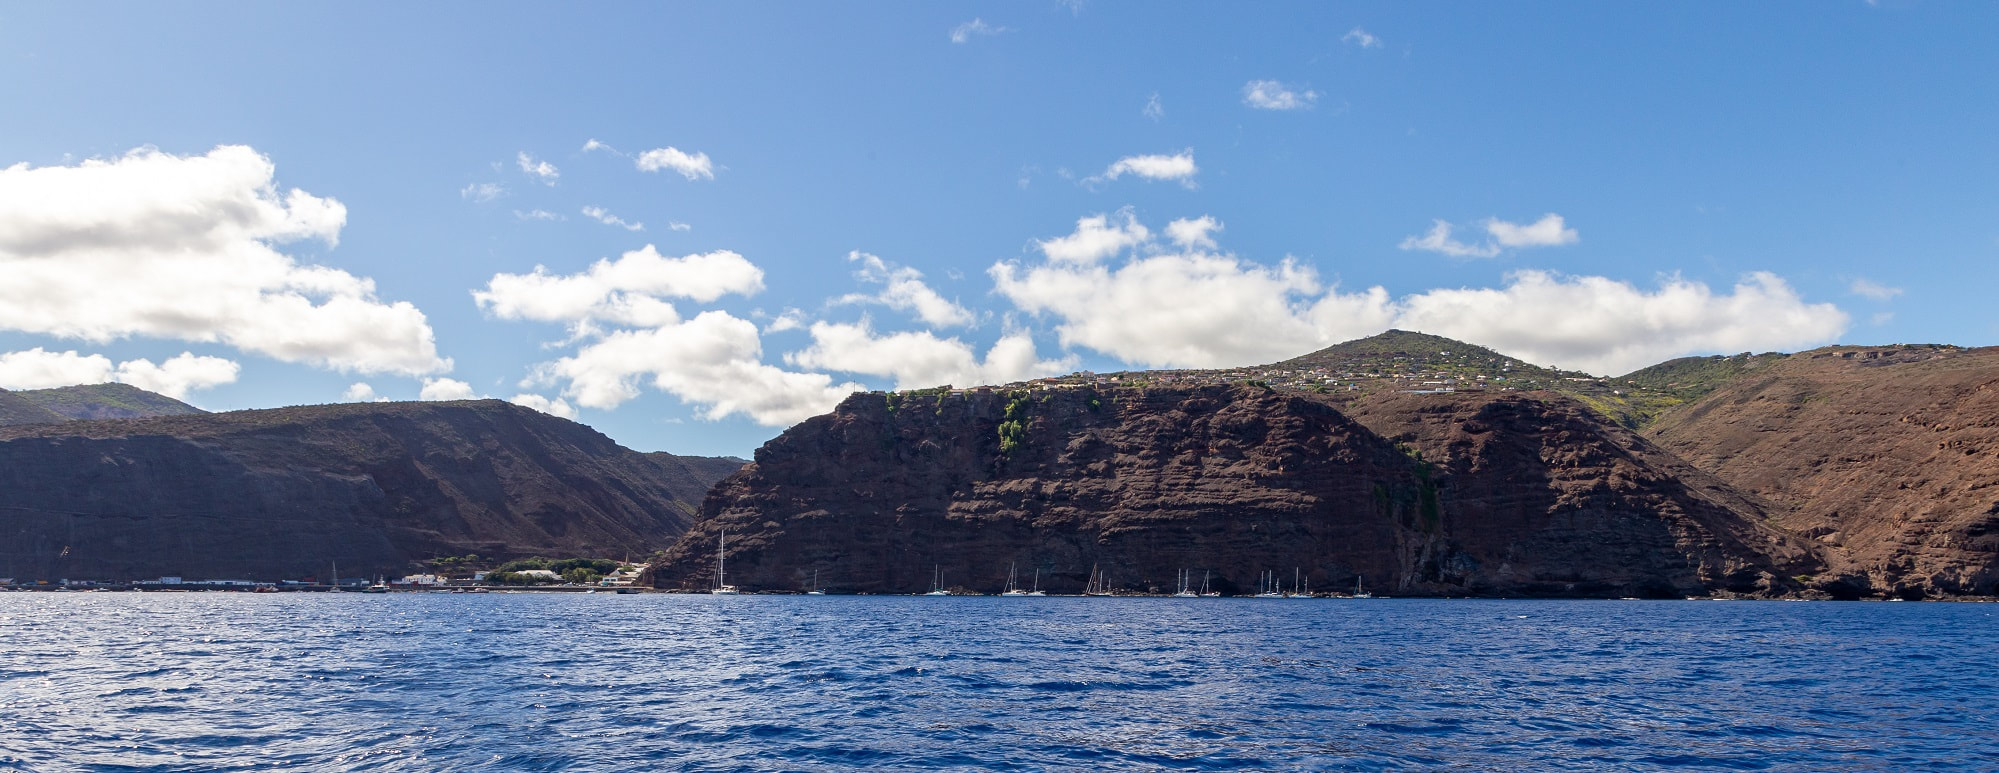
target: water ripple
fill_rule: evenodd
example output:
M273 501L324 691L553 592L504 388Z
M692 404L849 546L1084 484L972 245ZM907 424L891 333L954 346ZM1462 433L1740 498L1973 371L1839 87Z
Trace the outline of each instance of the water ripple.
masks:
M1994 606L1969 604L1760 604L1385 600L1277 605L1236 600L757 597L482 595L23 594L0 594L0 771L384 770L791 769L988 769L1663 770L1990 769L1999 758L1999 678L1989 666Z

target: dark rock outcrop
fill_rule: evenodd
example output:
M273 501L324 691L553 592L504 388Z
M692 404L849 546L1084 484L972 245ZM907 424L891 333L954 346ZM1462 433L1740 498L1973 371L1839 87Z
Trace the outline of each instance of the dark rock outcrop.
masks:
M1746 493L1768 501L1778 523L1825 545L1834 566L1823 582L1843 595L1921 597L1999 593L1999 347L1978 349L1937 346L1839 347L1800 353L1733 380L1698 401L1669 413L1646 433L1661 446Z
M717 537L728 530L729 583L751 589L799 590L819 571L821 585L848 592L924 591L939 567L946 585L996 592L1016 564L1021 580L1054 592L1080 592L1095 568L1120 589L1170 592L1181 568L1227 592L1253 592L1266 569L1289 586L1295 569L1316 590L1350 589L1359 574L1377 591L1402 595L1678 595L1720 590L1779 594L1793 589L1787 577L1819 566L1810 551L1763 526L1751 503L1685 483L1660 466L1671 459L1559 397L1438 396L1370 402L1350 417L1321 398L1248 386L1018 390L853 395L831 414L804 421L758 451L755 463L719 484L704 503L700 520L653 571L654 585L698 589L712 584Z
M419 559L471 553L500 558L530 555L636 557L668 544L684 530L707 487L741 462L635 453L582 425L495 400L452 403L392 403L318 406L144 419L63 422L0 429L0 577L127 579L164 575L265 579L325 576L335 560L344 576L406 572Z

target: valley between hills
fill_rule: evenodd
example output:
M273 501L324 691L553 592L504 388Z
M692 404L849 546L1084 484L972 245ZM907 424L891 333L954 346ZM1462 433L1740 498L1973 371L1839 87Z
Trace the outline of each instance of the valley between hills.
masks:
M651 556L643 582L662 589L702 591L714 583L716 548L726 530L728 582L747 591L922 592L937 583L969 592L998 592L1011 572L1053 593L1079 592L1096 577L1125 593L1171 593L1186 570L1227 594L1253 593L1266 571L1314 589L1348 589L1361 577L1374 592L1398 596L1976 598L1999 593L1999 348L1905 345L1683 358L1612 378L1545 368L1451 339L1395 330L1267 366L1223 370L1086 373L1000 386L861 393L769 440L750 461L634 452L579 424L497 401L323 405L212 414L120 384L0 394L0 578L125 580L170 575L273 579L310 575L334 560L360 574L432 571L441 557Z

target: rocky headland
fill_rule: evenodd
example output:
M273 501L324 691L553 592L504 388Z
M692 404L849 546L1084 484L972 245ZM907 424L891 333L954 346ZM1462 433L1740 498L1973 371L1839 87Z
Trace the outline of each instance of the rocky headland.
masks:
M0 577L128 579L163 576L271 579L325 576L335 561L344 576L403 573L429 558L476 553L489 558L583 555L638 558L677 539L709 486L741 465L741 460L634 453L584 425L498 401L332 405L114 420L70 420L0 427Z
M1010 570L1052 592L1080 592L1094 571L1127 591L1171 592L1183 568L1226 593L1253 592L1267 570L1291 587L1294 572L1311 590L1342 590L1364 576L1370 589L1397 595L1680 596L1719 593L1778 595L1811 591L1796 578L1821 575L1824 561L1810 544L1772 528L1756 505L1559 394L1384 395L1343 411L1324 396L1246 384L947 390L856 394L831 413L797 425L759 450L754 463L721 482L703 504L700 520L651 572L659 587L697 589L712 584L717 537L728 530L728 583L753 590L800 590L817 571L821 585L841 592L923 592L940 569L946 585L984 592L999 591Z

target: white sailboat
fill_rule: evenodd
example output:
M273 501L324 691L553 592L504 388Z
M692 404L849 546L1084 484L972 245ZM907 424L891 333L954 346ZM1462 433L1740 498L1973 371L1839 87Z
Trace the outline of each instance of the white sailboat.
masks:
M1009 575L1006 586L1001 595L1003 597L1023 597L1029 595L1027 592L1022 590L1017 587L1017 564L1010 564Z
M1357 574L1356 579L1356 589L1353 595L1354 599L1370 599L1374 597L1371 594L1365 593L1362 588L1362 576Z
M826 593L819 584L819 571L815 569L811 589L806 592L806 595L826 595Z
M1039 597L1046 596L1046 593L1039 590L1038 583L1038 579L1040 571L1039 567L1037 567L1032 590L1024 595Z
M740 595L742 591L734 586L726 584L725 577L725 561L726 529L723 529L718 538L717 566L716 575L716 583L709 593L716 595Z
M1260 590L1253 598L1283 598L1283 594L1276 588L1274 570L1266 570L1260 579Z
M941 565L934 566L934 573L932 590L922 595L929 596L947 596L952 595L949 591L944 589L941 578Z
M1178 590L1171 596L1177 598L1197 598L1199 595L1190 589L1190 578L1191 570L1183 569L1179 571L1178 584Z
M1310 598L1310 595L1302 584L1300 568L1294 567L1294 580L1291 592L1285 594L1284 598Z
M1091 579L1087 585L1083 595L1088 596L1108 596L1113 595L1108 584L1107 574L1099 572L1097 566L1093 564Z
M1206 598L1220 597L1220 592L1211 589L1210 583L1211 570L1204 571L1203 582L1198 596Z

